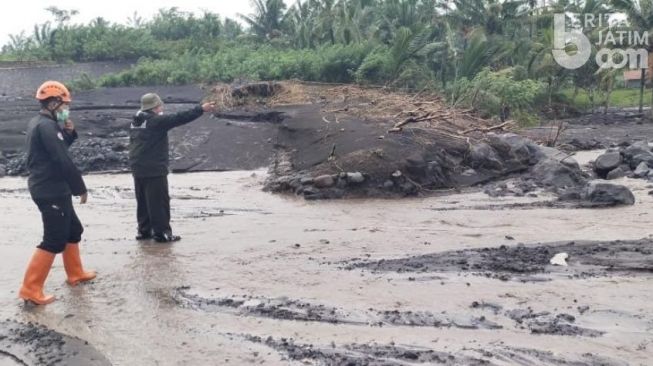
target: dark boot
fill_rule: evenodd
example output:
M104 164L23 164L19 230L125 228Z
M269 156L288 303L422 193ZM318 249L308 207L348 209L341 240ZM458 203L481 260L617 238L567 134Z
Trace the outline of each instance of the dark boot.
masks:
M165 232L158 234L154 234L153 239L157 242L162 243L171 242L175 242L181 240L180 236L173 235L172 233Z

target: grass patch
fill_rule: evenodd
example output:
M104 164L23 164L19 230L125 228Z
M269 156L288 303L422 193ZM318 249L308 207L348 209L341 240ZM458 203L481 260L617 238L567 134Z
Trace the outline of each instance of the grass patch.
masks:
M628 107L639 107L639 88L634 88L632 89L617 89L613 91L610 97L610 106L623 108ZM573 88L562 90L562 94L577 108L583 110L591 108L591 104L589 94L584 90L580 90L574 99L572 101L573 92ZM605 100L605 93L595 93L594 98L594 106L599 107L603 105ZM650 106L651 100L651 95L652 91L649 87L644 94L644 106Z

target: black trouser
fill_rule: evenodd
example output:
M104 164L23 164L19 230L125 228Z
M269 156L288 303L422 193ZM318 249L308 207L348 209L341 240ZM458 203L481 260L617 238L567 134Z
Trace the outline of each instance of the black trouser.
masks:
M151 234L155 235L161 235L165 233L171 234L170 219L170 200L168 190L168 183L167 176L160 176L158 177L150 177L144 178L134 177L135 189L135 194L137 201L137 210L138 230L140 234L148 236Z
M43 225L43 240L37 247L41 249L55 254L63 252L67 243L79 243L83 232L83 228L81 223L75 212L72 201L72 196L65 196L61 197L42 199L33 199L41 212Z

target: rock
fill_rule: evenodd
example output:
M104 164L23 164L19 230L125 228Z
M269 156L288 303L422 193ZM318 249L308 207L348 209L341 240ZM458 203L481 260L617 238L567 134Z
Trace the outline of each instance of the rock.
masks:
M645 163L649 166L653 166L653 153L647 152L649 153L644 153L633 156L630 160L630 164L631 169L636 169L641 163Z
M634 176L638 178L643 178L649 175L650 169L646 162L641 162L637 167L634 172Z
M570 189L563 189L558 195L558 200L563 201L577 201L581 200L581 192L579 188L572 188Z
M303 177L300 179L300 183L303 185L306 185L313 184L314 180L312 177Z
M486 143L480 143L473 146L469 155L469 164L472 168L477 169L485 169L499 171L503 170L503 165L499 156L496 150Z
M398 170L393 173L392 172L392 177L394 178L398 178L402 176L402 172Z
M584 189L581 195L581 199L591 207L602 207L622 205L632 205L636 202L634 196L630 189L622 185L617 185L609 183L599 182L592 182Z
M408 174L414 176L422 176L427 168L427 162L422 154L416 153L405 159L405 169Z
M4 165L0 165L0 178L4 177L6 174L6 167Z
M621 167L616 167L618 168L614 169L607 174L606 179L608 180L612 180L621 178L627 176L628 172L624 169Z
M502 160L502 164L507 172L511 172L524 169L531 165L536 163L544 157L544 153L541 152L538 146L531 141L521 136L511 133L499 135L495 135L490 133L487 137L488 144L498 153Z
M449 186L450 180L448 176L445 172L445 169L442 164L438 161L431 161L427 163L426 172L426 176L429 183L430 184L436 187L442 187Z
M334 178L330 175L323 175L314 179L314 183L315 187L322 188L327 188L331 187L336 184Z
M623 150L624 159L629 165L631 169L635 169L642 162L647 162L648 166L653 166L653 155L647 141L639 141L632 144Z
M585 184L586 181L580 169L571 167L553 159L544 159L538 163L532 168L531 173L534 179L540 184L546 186L553 187L557 189L581 186Z
M389 190L394 188L394 182L393 182L390 180L386 180L383 184L383 188Z
M594 163L594 169L600 176L604 177L611 171L617 168L622 162L623 158L619 152L609 152L599 156Z
M647 141L638 141L625 148L623 152L624 156L626 160L630 160L637 155L651 153L651 150L649 146Z
M352 173L347 173L347 178L348 182L357 184L362 183L365 181L365 178L363 174L359 172L356 172Z
M452 180L459 186L472 186L489 180L493 176L478 171L470 168L461 173L452 175Z
M303 187L299 188L297 192L302 194L305 196L312 196L316 195L320 193L320 190L315 187L311 186L305 186L307 187Z
M413 184L409 182L405 182L400 187L402 192L406 195L416 195L419 191L418 187Z

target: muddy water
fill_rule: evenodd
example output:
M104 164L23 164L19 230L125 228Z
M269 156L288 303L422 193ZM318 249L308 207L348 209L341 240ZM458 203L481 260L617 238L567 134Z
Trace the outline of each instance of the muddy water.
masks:
M638 273L572 278L557 275L538 281L505 281L461 272L412 273L345 270L343 263L355 259L375 260L399 258L452 250L576 240L642 239L653 234L651 227L653 203L646 182L624 179L638 198L635 206L603 210L542 208L483 210L484 205L537 202L554 198L541 193L538 198L492 198L475 191L420 199L311 202L261 192L265 171L204 173L170 176L175 232L184 238L171 246L133 240L135 203L129 175L89 175L90 203L76 208L86 228L82 250L87 267L100 272L96 282L76 288L67 287L61 260L57 259L46 286L59 300L47 307L27 308L15 297L25 265L41 233L39 214L25 191L26 182L19 178L0 179L0 226L3 232L0 253L4 261L0 269L0 319L40 323L51 329L86 340L116 365L284 364L327 363L333 353L288 353L289 345L279 346L283 338L322 349L342 349L341 354L358 359L371 344L441 352L465 360L488 359L493 364L555 364L564 362L650 365L653 353L653 275ZM528 321L549 315L514 316L515 312L526 314L572 315L573 326L596 332L565 335L534 332ZM440 210L460 206L474 209Z

